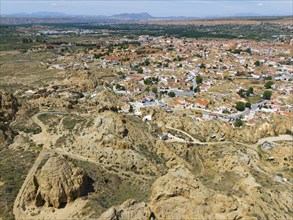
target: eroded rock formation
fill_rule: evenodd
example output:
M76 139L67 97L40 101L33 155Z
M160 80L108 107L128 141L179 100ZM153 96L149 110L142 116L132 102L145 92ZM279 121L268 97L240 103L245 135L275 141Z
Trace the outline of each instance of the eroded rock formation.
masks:
M43 167L39 170L30 183L30 188L27 199L28 201L32 201L37 207L45 205L48 206L52 206L56 208L64 207L68 202L71 202L80 197L86 195L90 188L90 180L86 174L84 170L75 167L72 163L67 161L63 156L59 156L57 157L50 157Z

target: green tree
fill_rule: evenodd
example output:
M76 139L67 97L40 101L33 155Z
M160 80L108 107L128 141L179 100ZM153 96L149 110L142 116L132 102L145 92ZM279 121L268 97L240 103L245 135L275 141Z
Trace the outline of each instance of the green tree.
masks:
M119 90L121 89L121 85L117 84L116 85L116 89Z
M101 58L103 55L102 53L97 53L99 54L94 54L94 58L97 59Z
M132 105L130 105L129 110L129 112L134 112L134 109Z
M22 42L25 43L32 43L32 39L26 38L22 38Z
M168 96L171 97L175 97L175 93L172 91L168 93Z
M265 99L269 100L271 98L272 94L272 92L268 90L264 91L264 92L262 96L264 100Z
M244 111L245 109L245 103L244 103L240 101L238 103L237 101L235 108L239 111Z
M245 98L246 97L246 93L244 89L241 89L237 92L240 97Z
M253 64L257 67L261 65L260 61L257 61Z
M200 87L198 86L194 88L194 92L196 93L199 93L200 91Z
M243 121L241 119L237 118L235 121L234 126L237 127L241 127L243 125Z
M144 83L145 85L149 85L153 83L152 82L150 78L146 78L145 80L144 78Z
M273 84L275 83L272 81L267 81L264 86L265 86L266 89L271 89Z
M251 109L251 102L246 102L245 105L247 108Z
M148 59L146 60L145 60L144 64L145 66L149 66L150 65L150 61Z
M139 67L137 71L140 75L141 74L143 73L143 69Z
M196 82L197 84L201 84L203 82L203 78L200 76L196 76Z
M158 93L158 89L155 87L153 87L152 90L153 93L157 94Z
M248 97L249 95L254 93L254 91L253 87L250 87L247 91L246 93Z
M243 51L246 52L250 54L251 56L252 52L251 54L251 48L247 48L247 49Z
M205 64L201 63L200 68L201 69L205 69L206 68Z

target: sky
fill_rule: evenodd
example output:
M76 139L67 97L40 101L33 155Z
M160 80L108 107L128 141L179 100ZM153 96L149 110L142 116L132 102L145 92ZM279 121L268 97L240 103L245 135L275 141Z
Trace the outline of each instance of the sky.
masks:
M111 15L123 13L137 13L146 12L155 17L178 16L204 17L245 15L249 14L254 15L292 15L293 7L293 0L267 0L263 1L253 0L228 0L224 1L218 0L167 0L163 1L159 0L151 0L147 1L139 0L132 0L128 1L118 0L94 0L90 1L86 0L61 0L57 1L45 0L33 0L29 1L23 0L0 0L0 10L1 14L25 13L42 12L60 12L72 15Z

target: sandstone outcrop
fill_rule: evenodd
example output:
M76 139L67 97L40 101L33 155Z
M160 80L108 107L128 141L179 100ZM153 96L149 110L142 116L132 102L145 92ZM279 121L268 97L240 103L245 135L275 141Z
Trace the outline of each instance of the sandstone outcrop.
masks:
M13 96L13 94L4 93L0 93L0 145L4 144L11 143L16 133L12 131L9 126L10 122L12 121L16 114L18 110L19 106L18 100Z
M126 201L121 205L114 207L111 208L102 214L99 218L99 220L114 220L119 219L123 220L132 219L153 220L157 219L156 218L150 207L145 203L143 202L138 202L132 199Z
M47 206L52 206L56 208L64 207L67 203L71 202L80 197L86 195L89 189L90 180L82 169L74 167L74 165L66 160L63 156L59 156L57 157L50 157L43 167L36 174L31 181L27 196L27 200L32 202L38 207L46 205Z
M150 206L158 219L234 219L238 216L243 216L244 211L240 206L237 200L233 197L222 194L218 194L208 189L186 168L180 166L172 169L164 176L157 179L153 185Z

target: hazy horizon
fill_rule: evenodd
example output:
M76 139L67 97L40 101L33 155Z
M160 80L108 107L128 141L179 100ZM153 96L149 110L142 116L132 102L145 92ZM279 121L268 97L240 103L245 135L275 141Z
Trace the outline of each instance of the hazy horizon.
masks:
M272 16L292 15L292 10L293 4L291 0L283 0L279 1L269 0L265 1L247 0L213 1L209 0L193 1L179 1L175 0L171 1L156 1L152 0L148 1L122 1L118 0L104 1L52 1L51 0L43 1L36 0L32 1L3 0L0 2L1 14L31 13L42 12L47 12L64 13L68 15L87 15L91 16L104 15L108 16L116 14L127 13L141 13L145 12L155 17L181 16L198 17L213 17L243 15Z

